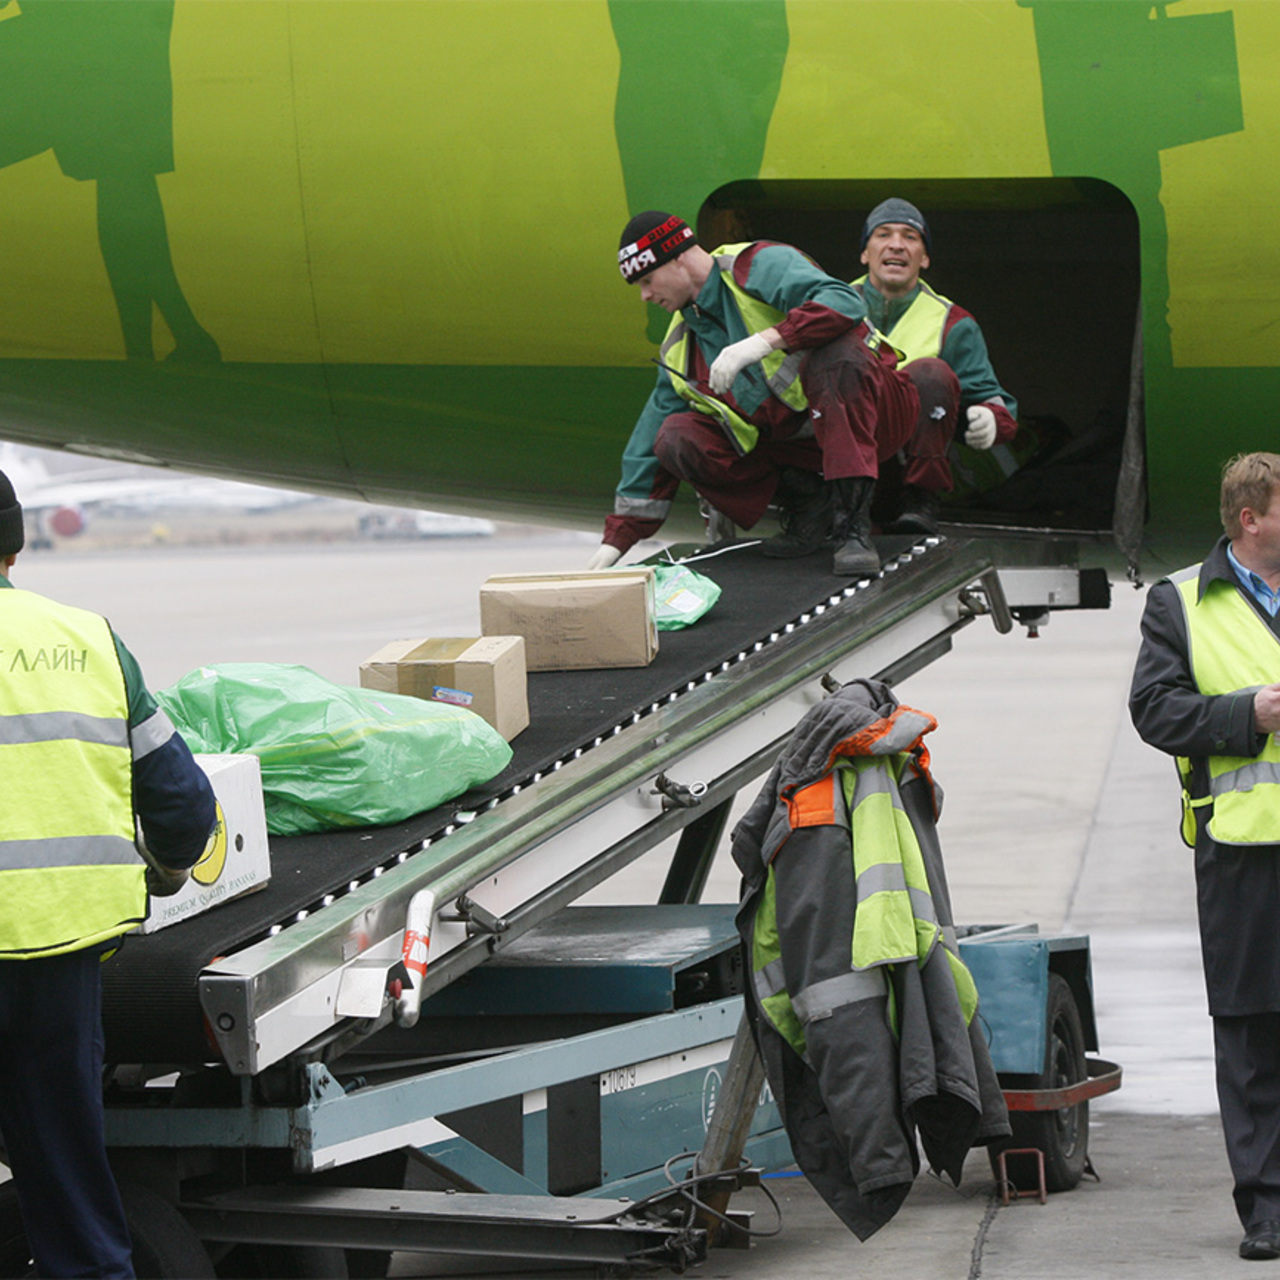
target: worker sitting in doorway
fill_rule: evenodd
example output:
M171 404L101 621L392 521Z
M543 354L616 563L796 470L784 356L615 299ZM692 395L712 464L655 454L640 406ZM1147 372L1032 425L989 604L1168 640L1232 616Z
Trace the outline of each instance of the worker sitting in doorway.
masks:
M903 354L908 372L922 361L943 361L959 382L960 407L964 415L963 452L953 440L949 448L950 463L969 474L979 464L973 451L982 451L987 469L997 469L992 481L1004 480L1019 465L1007 448L1018 430L1016 401L997 381L981 329L970 313L934 291L920 276L930 266L931 232L918 207L896 196L880 202L866 218L861 235L861 262L868 271L852 284L865 305L868 321ZM897 520L890 526L893 532L937 532L938 490L918 485L907 475ZM953 488L951 474L941 489Z

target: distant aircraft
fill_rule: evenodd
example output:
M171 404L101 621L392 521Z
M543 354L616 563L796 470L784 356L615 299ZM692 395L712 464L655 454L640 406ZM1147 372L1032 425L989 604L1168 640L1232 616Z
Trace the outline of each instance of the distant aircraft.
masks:
M104 510L146 514L165 512L222 509L253 513L313 502L314 494L155 469L129 468L108 461L73 471L52 472L39 452L0 441L0 468L12 481L29 524L28 543L35 549L51 545L53 533L62 538L73 538L85 531L93 514Z
M492 536L496 531L496 523L485 518L463 516L431 511L388 508L374 508L359 518L358 529L363 536L374 539L412 539Z
M0 441L0 467L14 484L29 524L28 546L37 550L53 544L53 535L66 540L83 533L96 513L173 515L217 511L257 514L317 502L317 496L299 491L104 461L78 470L52 471L42 452ZM353 522L359 536L380 539L407 539L493 536L496 527L491 520L431 511L361 506Z
M11 0L0 8L0 63L23 83L0 130L0 280L0 435L27 443L96 450L367 501L598 527L611 502L621 448L654 377L652 340L662 327L613 269L619 232L633 211L668 208L694 223L705 246L764 237L795 243L847 280L858 274L858 233L865 213L888 194L917 202L933 227L931 284L975 313L1038 450L1024 470L966 514L979 521L1111 533L1136 548L1150 491L1150 532L1212 532L1220 461L1266 442L1280 381L1280 238L1267 234L1280 184L1274 59L1280 52L1280 4L1132 0L584 0L248 0L239 4Z

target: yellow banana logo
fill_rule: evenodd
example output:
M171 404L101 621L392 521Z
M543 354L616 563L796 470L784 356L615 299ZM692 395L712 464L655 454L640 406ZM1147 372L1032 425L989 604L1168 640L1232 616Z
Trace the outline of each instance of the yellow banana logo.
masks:
M227 837L225 817L219 802L216 811L217 819L214 831L204 852L192 869L192 878L202 885L212 885L219 879L225 864L227 852Z

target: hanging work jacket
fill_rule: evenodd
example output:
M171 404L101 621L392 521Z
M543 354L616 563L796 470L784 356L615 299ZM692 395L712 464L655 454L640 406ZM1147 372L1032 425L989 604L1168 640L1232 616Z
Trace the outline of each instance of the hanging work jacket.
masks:
M759 430L741 414L718 398L702 393L687 376L691 368L690 331L681 311L676 311L660 347L659 359L669 372L672 388L692 407L719 421L741 455L750 452L758 444ZM754 334L776 326L786 318L786 313L756 298L739 284L733 274L738 254L751 247L753 242L721 246L711 253L722 282L736 306L747 334ZM796 412L805 412L809 406L799 377L806 352L774 350L760 362L769 392ZM881 345L881 336L868 325L866 343L873 351Z
M933 718L897 704L887 685L857 680L814 708L802 719L764 788L734 833L733 855L744 876L745 894L737 917L752 969L748 998L760 1053L799 1167L858 1237L867 1238L897 1212L917 1173L916 1131L932 1166L957 1180L969 1148L1009 1134L1007 1112L976 1015L977 989L958 955L936 830L937 796L921 737L935 726Z
M1280 671L1280 641L1233 584L1216 578L1208 583L1203 596L1198 599L1200 564L1171 575L1185 614L1191 671L1199 693L1210 697L1274 684ZM1182 788L1183 813L1182 836L1188 845L1195 846L1195 809L1212 806L1207 832L1218 843L1228 845L1275 845L1280 831L1280 747L1270 733L1259 756L1208 756L1208 795L1191 796L1193 763L1187 757L1176 757Z
M17 959L75 951L115 937L137 925L146 915L145 867L134 845L131 748L125 680L109 626L103 618L18 589L0 591L3 646L0 650L0 774L3 778L4 802L0 807L0 959Z

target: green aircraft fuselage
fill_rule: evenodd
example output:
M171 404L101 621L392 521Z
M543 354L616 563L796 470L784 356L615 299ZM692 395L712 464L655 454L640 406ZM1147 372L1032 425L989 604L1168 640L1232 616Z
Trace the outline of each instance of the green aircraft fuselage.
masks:
M225 0L11 0L0 6L0 66L9 105L0 124L0 436L390 502L597 526L610 507L620 451L655 376L650 357L666 316L649 314L615 269L618 234L632 211L654 208L799 244L844 278L859 274L857 237L867 209L890 193L917 200L935 227L932 282L979 316L998 372L1028 415L1059 419L1078 437L1134 401L1127 374L1140 315L1152 530L1214 535L1218 468L1235 451L1273 447L1267 411L1280 393L1280 238L1268 233L1280 174L1279 6L1262 0L1152 4L1147 0Z

